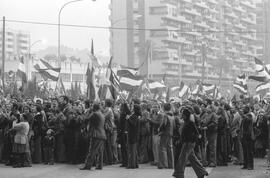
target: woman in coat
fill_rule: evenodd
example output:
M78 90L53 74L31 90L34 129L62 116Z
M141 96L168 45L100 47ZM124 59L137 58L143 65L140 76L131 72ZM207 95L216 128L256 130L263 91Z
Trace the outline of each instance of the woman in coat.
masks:
M134 107L132 115L129 118L127 122L128 140L128 164L127 168L130 169L138 168L138 158L137 145L139 140L140 126L141 109L140 106L135 104Z
M30 152L28 138L29 128L29 124L27 121L26 115L22 115L19 122L18 120L13 122L13 128L12 128L15 132L14 142L13 147L13 153L15 156L15 163L13 167L23 167L25 160L27 151L28 152Z

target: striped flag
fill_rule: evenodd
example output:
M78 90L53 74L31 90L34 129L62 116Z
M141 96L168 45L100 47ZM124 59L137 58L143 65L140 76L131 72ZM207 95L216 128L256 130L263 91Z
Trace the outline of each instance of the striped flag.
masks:
M234 81L233 87L237 89L240 93L247 94L248 90L247 83L247 78L245 74L243 74L237 77L235 83Z
M135 68L123 66L121 64L121 69L117 71L117 75L123 77L132 75L136 76L134 75L138 75L139 69L140 68Z
M202 92L206 94L207 95L214 95L216 87L217 86L213 84L209 84L203 83L202 86Z
M26 69L24 61L24 57L22 55L19 60L19 64L17 72L18 76L20 76L20 78L21 78L23 83L26 83L27 82Z
M130 91L135 91L142 85L143 81L143 77L141 76L137 76L130 74L129 75L119 76L120 85L123 90Z
M262 61L255 57L255 68L256 72L260 72L264 70L264 65Z
M270 80L270 66L268 65L265 66L262 61L256 58L255 59L255 69L258 75L254 76L255 75L249 76L249 80L250 79L260 82L266 82Z
M153 80L148 80L148 89L152 90L166 88L166 87L162 82L158 82ZM144 87L146 87L147 84L146 83Z
M34 67L41 75L42 76L44 80L46 80L50 79L54 81L58 81L60 72L61 70L61 68L57 67L57 68L52 66L47 62L42 59L40 59L38 64L35 64Z
M259 84L256 88L256 92L262 92L262 91L270 89L270 82L266 82Z
M94 43L92 38L91 40L91 54L89 56L91 60L93 65L96 67L100 67L101 65L101 63L97 57L95 56L94 51Z
M188 94L190 89L189 90L189 86L185 85L184 82L181 82L179 90L179 97L181 98L187 95Z

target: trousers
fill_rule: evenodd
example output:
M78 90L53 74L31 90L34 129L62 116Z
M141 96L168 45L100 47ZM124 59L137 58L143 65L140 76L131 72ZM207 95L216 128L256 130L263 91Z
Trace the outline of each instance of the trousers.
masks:
M183 143L180 155L178 159L178 161L174 169L174 171L173 176L177 178L184 178L184 173L187 161L189 160L190 163L198 178L199 177L207 174L206 170L205 169L200 162L194 153L195 143Z
M173 148L172 143L172 137L168 135L162 135L160 136L159 153L159 158L158 167L161 168L173 168L174 166Z
M95 159L97 155L96 163L96 167L102 168L103 166L103 152L104 140L95 138L92 138L90 142L89 151L86 157L85 163L85 167L91 169L92 166L95 160Z

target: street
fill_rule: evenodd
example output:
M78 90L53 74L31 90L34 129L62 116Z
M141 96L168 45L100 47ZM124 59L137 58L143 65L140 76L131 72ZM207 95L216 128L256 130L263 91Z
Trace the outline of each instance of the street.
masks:
M61 177L66 178L89 178L87 177L96 178L143 178L141 177L150 178L170 178L173 170L159 170L154 167L147 164L141 165L139 169L129 169L119 168L119 165L109 166L105 166L102 171L98 171L94 169L90 171L81 171L78 169L80 165L56 164L52 166L39 164L40 165L34 165L30 168L19 168L15 169L10 167L7 167L2 164L0 166L0 178L57 178ZM207 168L207 170L210 174L208 178L267 178L269 177L266 165L265 160L259 159L261 160L255 160L255 170L251 171L243 170L242 171L240 166L233 166L231 165L227 167ZM196 178L195 174L191 167L187 167L185 175L186 178Z

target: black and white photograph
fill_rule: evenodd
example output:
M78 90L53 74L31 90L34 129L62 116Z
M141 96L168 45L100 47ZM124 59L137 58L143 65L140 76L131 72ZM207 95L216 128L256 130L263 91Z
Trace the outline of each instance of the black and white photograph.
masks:
M270 178L270 0L0 0L0 178Z

